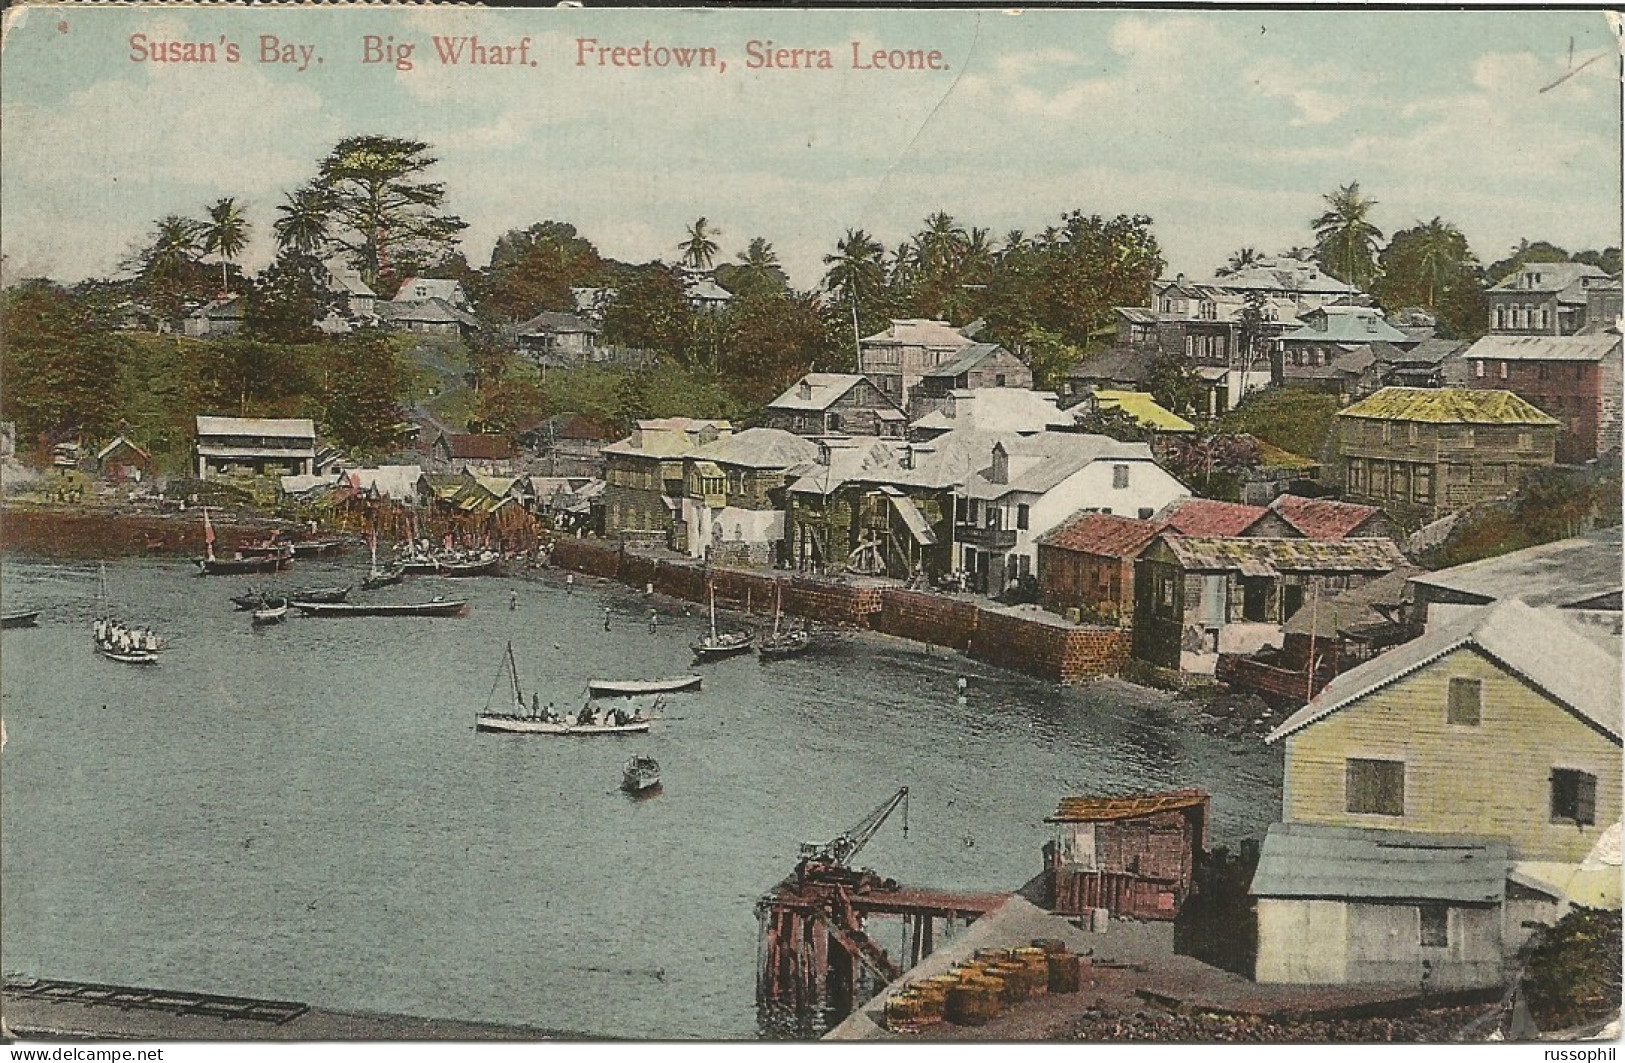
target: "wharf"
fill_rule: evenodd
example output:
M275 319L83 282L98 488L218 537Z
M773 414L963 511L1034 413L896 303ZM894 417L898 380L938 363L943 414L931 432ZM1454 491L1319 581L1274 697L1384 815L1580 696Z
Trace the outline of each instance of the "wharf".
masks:
M0 994L0 1029L6 1041L121 1040L152 1042L221 1041L268 1042L321 1041L483 1041L596 1040L590 1036L531 1027L435 1018L328 1011L301 1003L42 979L7 980Z

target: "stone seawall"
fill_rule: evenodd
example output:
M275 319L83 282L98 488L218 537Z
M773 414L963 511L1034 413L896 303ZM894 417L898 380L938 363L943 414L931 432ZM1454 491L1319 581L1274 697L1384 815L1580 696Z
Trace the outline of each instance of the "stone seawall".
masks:
M651 585L659 594L704 603L713 588L718 605L770 617L781 595L785 614L843 626L861 628L966 652L974 659L1068 684L1118 672L1128 660L1131 638L1125 629L1073 625L1061 619L986 608L970 600L871 585L861 586L772 572L714 568L622 551L618 546L593 540L559 539L551 556L553 565L642 588Z
M70 560L144 556L201 557L205 548L201 509L165 513L128 511L109 508L69 508L7 505L0 515L0 549L21 554ZM247 543L261 540L274 531L296 527L285 521L236 514L211 508L211 519L217 536L215 549L225 555Z

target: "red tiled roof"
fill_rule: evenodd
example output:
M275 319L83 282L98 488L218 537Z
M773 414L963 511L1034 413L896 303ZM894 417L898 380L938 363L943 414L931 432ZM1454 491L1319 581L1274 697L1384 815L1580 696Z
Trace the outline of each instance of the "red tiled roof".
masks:
M1186 535L1210 537L1232 537L1241 535L1269 513L1266 507L1192 497L1174 503L1159 513L1157 519L1169 530Z
M1047 818L1046 822L1096 822L1136 818L1166 812L1200 807L1205 808L1209 800L1208 792L1198 789L1114 796L1063 797L1055 814Z
M1039 539L1040 545L1105 557L1127 558L1136 556L1162 528L1156 522L1106 514L1086 513L1073 518Z
M1380 512L1376 507L1325 499L1314 499L1290 495L1281 495L1270 506L1281 518L1307 538L1322 541L1334 541L1343 539Z
M507 436L491 434L447 434L446 439L453 459L469 459L500 460L512 457L512 442Z

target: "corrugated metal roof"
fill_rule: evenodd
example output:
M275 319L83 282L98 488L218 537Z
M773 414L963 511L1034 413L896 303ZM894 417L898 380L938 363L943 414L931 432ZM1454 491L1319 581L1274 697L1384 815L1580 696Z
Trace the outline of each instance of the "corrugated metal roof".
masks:
M1405 599L1405 591L1409 578L1420 570L1407 565L1352 589L1328 596L1311 596L1299 610L1293 614L1283 626L1283 633L1333 637L1342 632L1354 632L1390 623L1389 617L1375 607L1381 605L1397 608Z
M783 430L757 427L731 434L699 448L692 453L693 458L726 464L754 468L778 468L787 469L802 463L816 460L819 452L817 445L805 438Z
M228 417L196 415L196 431L199 436L248 436L305 439L313 440L316 434L313 420L304 418L276 419Z
M879 345L901 345L951 348L956 350L973 342L945 321L929 319L893 319L885 331L861 339L860 343Z
M1505 280L1491 288L1491 292L1557 292L1590 278L1602 281L1609 279L1607 272L1598 267L1583 263L1560 262L1556 263L1527 263ZM1537 274L1540 279L1537 284L1532 281Z
M1272 575L1287 572L1387 572L1405 564L1405 558L1393 542L1386 539L1350 539L1331 542L1297 539L1234 537L1206 537L1164 534L1162 538L1183 569L1194 571L1237 571L1252 575Z
M808 373L769 404L769 409L806 410L825 410L866 378L859 374L825 373Z
M1287 494L1277 497L1268 507L1296 530L1311 539L1325 541L1341 540L1381 513L1377 507L1368 506L1328 499L1315 499Z
M1371 396L1339 412L1336 416L1374 419L1444 423L1559 425L1557 421L1511 391L1491 389L1386 387Z
M1256 897L1414 902L1422 901L1494 905L1503 901L1510 857L1506 843L1490 839L1296 823L1276 823L1269 826L1250 891Z
M1149 392L1112 390L1095 391L1094 398L1100 409L1119 409L1142 426L1166 432L1195 432L1195 425L1158 404Z
M1079 796L1063 798L1054 814L1046 818L1046 822L1101 822L1137 818L1167 812L1193 808L1206 808L1209 802L1209 794L1200 788L1174 791L1106 796Z
M950 360L924 373L924 377L946 377L951 378L974 369L984 361L1003 350L999 345L991 343L972 343Z
M597 334L600 330L594 323L574 314L551 311L545 311L516 326L515 333L519 336L581 333Z
M1513 597L1533 606L1569 606L1622 588L1622 549L1621 530L1618 526L1414 577L1413 583L1478 598L1484 603Z
M1295 713L1267 737L1266 742L1276 742L1413 673L1461 647L1471 645L1618 743L1621 739L1621 663L1618 655L1607 651L1563 620L1561 611L1534 608L1514 599L1467 612L1449 624L1438 624L1418 638L1394 648L1336 677L1307 705Z
M1162 528L1157 522L1099 513L1084 513L1073 517L1054 530L1039 538L1040 545L1097 556L1123 558L1137 556Z
M1463 357L1471 360L1522 361L1556 361L1599 362L1611 353L1620 351L1621 337L1617 334L1604 333L1593 335L1546 336L1516 336L1496 335L1482 337L1468 348Z
M900 494L892 494L890 500L892 505L917 542L923 546L935 546L939 542L930 524L913 500Z
M954 389L947 404L913 422L911 428L924 431L949 431L970 426L981 431L1027 433L1045 432L1049 427L1071 427L1075 422L1073 415L1058 408L1058 398L1054 393L1015 388Z
M1281 342L1324 342L1338 344L1365 344L1373 341L1402 342L1407 340L1406 335L1386 322L1380 311L1373 308L1355 307L1323 307L1301 315L1308 323L1279 337Z

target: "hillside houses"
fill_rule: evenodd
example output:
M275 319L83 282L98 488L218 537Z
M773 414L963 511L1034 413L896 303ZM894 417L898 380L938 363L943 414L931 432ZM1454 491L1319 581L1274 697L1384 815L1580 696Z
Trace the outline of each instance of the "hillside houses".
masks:
M912 393L926 373L948 363L974 342L944 321L924 319L894 319L885 331L860 339L857 372L866 376L899 408L909 410Z
M924 372L910 399L909 413L912 420L917 420L941 407L953 392L986 388L1030 389L1033 384L1032 372L1025 363L998 344L972 342L948 361Z
M1053 393L1003 388L950 390L943 398L938 407L909 425L909 434L912 439L924 441L958 430L1030 435L1044 433L1054 429L1070 429L1076 422L1074 414L1059 409L1058 398Z
M686 454L683 461L683 492L672 546L675 550L719 563L770 566L780 561L785 532L787 486L817 460L818 445L792 433L772 428L753 428L723 436Z
M1487 291L1490 331L1494 334L1564 336L1573 335L1586 325L1590 290L1617 286L1617 281L1597 266L1573 262L1526 263L1512 275Z
M726 421L674 417L639 420L628 437L603 448L606 487L604 496L606 533L632 539L674 546L676 517L682 512L685 479L684 458L695 450L732 434L732 426Z
M905 434L906 417L900 407L864 375L837 373L808 373L768 405L765 412L765 426L809 437L837 434L864 435L899 438Z
M1554 458L1561 463L1582 463L1621 450L1621 402L1625 395L1625 378L1622 374L1621 337L1616 331L1583 335L1489 335L1474 342L1461 356L1467 367L1463 383L1469 388L1511 391L1560 422Z

